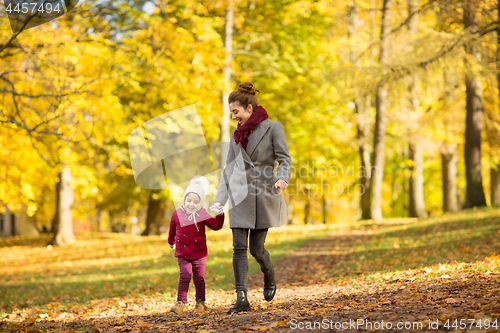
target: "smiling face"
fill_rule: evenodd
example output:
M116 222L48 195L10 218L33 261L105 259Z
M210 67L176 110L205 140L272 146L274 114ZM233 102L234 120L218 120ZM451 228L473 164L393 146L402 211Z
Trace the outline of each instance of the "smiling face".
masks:
M232 116L232 119L237 121L240 126L244 124L250 117L253 112L253 106L250 104L245 108L241 106L238 102L234 102L229 104L229 108Z
M189 214L194 213L197 208L200 201L200 199L198 195L196 193L190 192L186 197L184 202L184 206Z

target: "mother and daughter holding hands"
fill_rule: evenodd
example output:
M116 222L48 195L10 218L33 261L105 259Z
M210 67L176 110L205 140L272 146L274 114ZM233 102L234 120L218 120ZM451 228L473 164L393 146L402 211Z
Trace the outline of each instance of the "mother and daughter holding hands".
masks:
M202 206L208 187L208 182L205 177L195 176L186 190L183 199L183 205L172 214L168 242L171 247L175 248L175 256L178 257L180 273L177 302L170 311L182 313L187 302L187 292L192 275L196 291L196 309L205 310L205 273L207 250L205 232L205 225L214 230L222 229L224 220L223 207L229 199L229 217L233 238L233 265L237 297L235 305L227 311L231 313L251 310L247 295L248 267L247 248L259 264L264 275L264 299L271 302L276 292L275 273L269 252L264 247L266 236L269 228L278 227L286 223L287 208L281 190L287 188L291 174L291 159L287 145L283 127L279 122L271 121L265 109L259 105L255 94L260 91L254 88L250 81L239 85L238 89L230 94L228 101L232 119L238 122L237 129L232 132L226 164L212 210L217 214L215 218L210 217Z

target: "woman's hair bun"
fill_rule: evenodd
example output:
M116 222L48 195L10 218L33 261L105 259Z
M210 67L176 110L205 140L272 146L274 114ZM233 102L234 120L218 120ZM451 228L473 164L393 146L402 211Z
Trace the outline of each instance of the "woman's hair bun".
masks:
M255 95L258 91L260 94L260 91L256 89L255 88L251 82L243 82L245 83L242 83L238 86L237 90L240 91L250 94Z

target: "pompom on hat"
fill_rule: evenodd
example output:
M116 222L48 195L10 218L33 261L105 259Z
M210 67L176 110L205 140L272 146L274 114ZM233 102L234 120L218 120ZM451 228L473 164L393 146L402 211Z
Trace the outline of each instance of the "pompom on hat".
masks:
M190 220L194 219L194 222L197 229L196 220L195 216L197 216L199 210L203 207L203 203L209 188L209 182L205 177L197 175L193 177L189 185L186 189L183 198L183 206L185 201L186 197L189 193L194 193L198 195L200 199L198 206L195 211L190 215L188 219Z

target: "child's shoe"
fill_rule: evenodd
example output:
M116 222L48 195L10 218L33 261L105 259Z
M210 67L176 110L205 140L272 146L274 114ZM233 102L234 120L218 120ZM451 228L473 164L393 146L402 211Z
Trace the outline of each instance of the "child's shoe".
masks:
M207 311L209 310L207 306L205 305L205 301L199 300L197 301L196 302L195 310L202 311Z
M178 314L182 314L185 309L186 305L181 301L177 301L174 305L170 310L170 311L175 313Z

